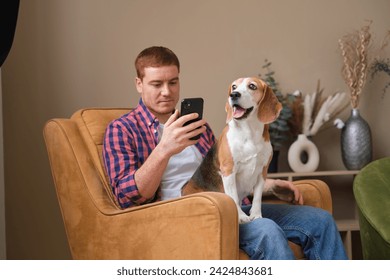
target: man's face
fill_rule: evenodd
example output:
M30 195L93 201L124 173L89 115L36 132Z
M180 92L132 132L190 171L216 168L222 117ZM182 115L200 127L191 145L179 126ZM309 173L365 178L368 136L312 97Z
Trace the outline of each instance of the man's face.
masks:
M136 80L136 86L137 90L141 95L143 101L147 108L158 118L161 123L165 123L172 113L179 99L180 91L179 75L178 68L173 65L168 66L154 67L148 67L144 69L144 76L142 80L137 77Z

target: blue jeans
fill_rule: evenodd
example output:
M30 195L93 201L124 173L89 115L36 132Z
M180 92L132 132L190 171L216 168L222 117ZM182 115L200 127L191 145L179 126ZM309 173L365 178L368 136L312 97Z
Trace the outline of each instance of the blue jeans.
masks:
M262 259L275 260L280 259L285 260L294 259L294 255L288 244L288 240L300 245L302 247L305 258L318 260L323 259L347 259L341 238L332 216L326 211L322 209L308 206L303 206L279 204L262 204L262 211L263 218L256 219L246 224L240 224L239 230L240 244L240 248L246 252L250 258L258 260ZM248 214L250 206L243 206L243 211Z

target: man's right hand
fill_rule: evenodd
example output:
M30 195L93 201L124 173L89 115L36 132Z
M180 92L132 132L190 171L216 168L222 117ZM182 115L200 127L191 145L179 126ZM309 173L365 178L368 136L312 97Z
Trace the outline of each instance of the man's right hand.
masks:
M179 153L187 147L196 143L199 140L189 140L193 137L203 133L206 131L206 126L205 128L206 121L202 119L200 120L184 126L185 123L198 117L198 113L194 113L182 116L179 116L179 112L177 109L170 117L164 125L163 135L162 133L161 139L158 145L161 152L166 153L169 157L175 154Z
M148 158L135 174L135 178L140 193L143 197L148 198L154 197L170 158L175 154L179 153L187 147L196 143L199 140L190 140L190 138L202 133L206 130L206 120L200 120L185 126L182 125L187 122L198 117L197 113L187 115L179 117L179 113L177 109L165 123L163 133L159 142Z

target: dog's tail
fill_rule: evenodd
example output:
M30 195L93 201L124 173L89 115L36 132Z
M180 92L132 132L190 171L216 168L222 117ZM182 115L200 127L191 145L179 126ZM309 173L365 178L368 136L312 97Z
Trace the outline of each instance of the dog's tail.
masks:
M196 171L188 183L183 186L182 191L182 195L187 195L193 193L207 191L224 192L223 187L221 176L219 173L219 169L216 163L218 162L217 157L217 149L215 144L209 151Z

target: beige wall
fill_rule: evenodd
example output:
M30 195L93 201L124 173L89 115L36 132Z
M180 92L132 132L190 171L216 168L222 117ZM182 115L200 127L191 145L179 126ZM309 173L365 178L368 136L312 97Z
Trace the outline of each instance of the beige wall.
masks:
M306 93L314 90L319 78L327 94L347 89L340 75L341 62L337 41L343 34L361 26L367 18L374 20L373 31L379 39L390 26L390 0L361 0L349 1L327 0L263 1L259 0L219 1L189 1L173 0L163 1L141 0L33 0L21 1L19 18L13 48L3 68L3 103L4 125L7 256L11 259L54 259L69 258L69 252L51 177L42 136L42 128L46 120L55 117L68 117L78 108L96 106L135 106L139 98L133 86L133 61L137 53L144 48L153 45L167 45L179 55L182 65L182 96L202 96L205 100L205 117L218 135L224 125L224 100L229 83L238 76L258 75L265 58L271 60L282 90L287 93L299 88ZM361 108L362 114L369 122L373 131L375 159L390 155L390 133L387 122L390 116L390 93L382 100L380 91L384 83L384 77L367 84ZM322 170L343 168L339 150L339 131L333 128L315 136L314 140L320 149ZM288 169L287 165L282 161L281 168Z

